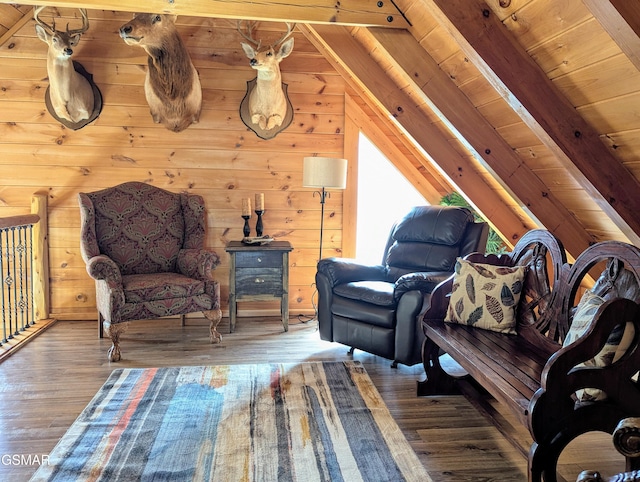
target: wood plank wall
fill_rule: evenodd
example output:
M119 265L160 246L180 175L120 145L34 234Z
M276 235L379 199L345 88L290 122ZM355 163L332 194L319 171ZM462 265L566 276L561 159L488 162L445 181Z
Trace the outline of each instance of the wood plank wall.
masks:
M221 255L223 262L215 274L222 286L223 310L227 309L229 260L224 248L228 241L242 238L241 200L260 191L265 193L264 233L292 242L290 298L291 313L310 312L319 239L320 205L312 190L302 188L302 158L308 156L343 157L344 103L345 83L330 65L300 33L296 31L294 52L280 64L295 112L293 125L271 140L261 140L240 121L238 109L246 91L246 82L256 77L240 47L240 37L232 21L190 17L178 18L178 29L198 69L203 89L203 110L200 122L177 135L152 122L143 92L146 56L141 48L126 45L118 36L118 28L132 17L127 13L89 10L90 26L73 55L93 76L102 93L105 107L97 121L75 132L56 122L45 109L44 94L48 85L46 67L47 46L36 37L32 20L0 47L0 217L28 212L32 193L47 193L49 201L49 233L51 272L51 316L61 319L92 319L96 317L94 285L86 273L79 251L79 215L76 193L96 190L131 180L147 182L172 191L188 191L204 196L208 211L207 245ZM323 255L340 254L342 227L342 192L335 192L327 202ZM268 42L279 37L284 26L277 23L261 23L257 33ZM73 10L60 9L61 16L72 18L76 14ZM277 304L260 307L276 311ZM256 307L246 306L247 314Z

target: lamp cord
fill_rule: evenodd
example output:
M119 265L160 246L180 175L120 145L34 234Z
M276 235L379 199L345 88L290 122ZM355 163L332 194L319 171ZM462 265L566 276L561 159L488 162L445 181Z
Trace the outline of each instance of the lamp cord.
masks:
M314 309L314 315L308 315L298 314L297 316L298 320L302 323L307 323L314 320L317 320L318 314L318 310L316 302L314 301L314 297L317 297L318 292L316 287L313 293L311 298L311 302ZM315 283L312 283L312 287L316 286Z

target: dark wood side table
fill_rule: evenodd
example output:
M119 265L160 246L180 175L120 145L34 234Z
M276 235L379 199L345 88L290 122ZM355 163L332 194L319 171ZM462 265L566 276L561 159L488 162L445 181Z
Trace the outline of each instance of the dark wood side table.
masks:
M266 245L247 245L239 241L230 241L225 249L231 256L229 276L229 303L230 333L234 332L237 315L237 301L262 301L280 298L282 320L284 331L288 331L289 305L289 252L293 249L289 241L273 241Z

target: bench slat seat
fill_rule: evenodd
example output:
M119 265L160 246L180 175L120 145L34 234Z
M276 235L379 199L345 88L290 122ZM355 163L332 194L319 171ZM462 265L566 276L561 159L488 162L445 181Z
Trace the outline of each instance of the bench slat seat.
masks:
M529 403L535 392L539 389L542 372L547 361L556 350L540 349L523 338L504 334L489 332L475 333L481 330L466 326L450 324L438 321L426 324L425 335L457 361L464 370L476 380L497 400L505 404L523 425L527 425Z

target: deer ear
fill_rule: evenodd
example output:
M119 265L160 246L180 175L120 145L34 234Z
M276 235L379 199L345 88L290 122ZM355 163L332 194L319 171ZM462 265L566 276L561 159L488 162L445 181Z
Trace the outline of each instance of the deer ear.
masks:
M290 55L293 49L294 43L294 38L292 37L283 43L280 48L277 55L278 59L278 60L282 60Z
M44 42L48 42L48 37L45 29L41 26L36 24L35 28L38 38Z
M246 55L249 59L253 59L255 56L255 51L249 44L245 43L242 42L241 45Z

